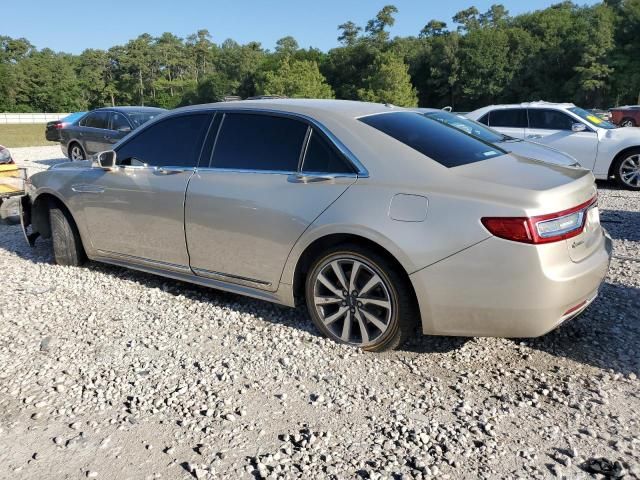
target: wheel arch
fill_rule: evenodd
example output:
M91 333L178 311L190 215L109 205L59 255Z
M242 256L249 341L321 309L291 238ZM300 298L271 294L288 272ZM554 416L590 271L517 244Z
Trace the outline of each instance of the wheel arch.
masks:
M51 229L49 217L49 211L52 205L57 205L65 209L77 227L77 223L70 209L58 195L50 192L43 192L34 199L31 206L31 220L33 231L39 233L41 237L46 239L51 237Z
M304 298L304 288L306 276L313 262L322 252L327 250L332 247L343 244L357 244L366 248L384 257L392 263L400 274L404 276L411 291L416 306L419 310L419 305L414 287L409 276L409 272L406 267L391 251L379 243L371 239L356 233L331 233L316 238L307 245L297 258L293 272L291 281L294 298L296 302Z
M615 168L618 160L626 154L634 150L640 150L640 145L634 145L625 148L617 153L614 157L609 167L608 174L608 179L615 175Z

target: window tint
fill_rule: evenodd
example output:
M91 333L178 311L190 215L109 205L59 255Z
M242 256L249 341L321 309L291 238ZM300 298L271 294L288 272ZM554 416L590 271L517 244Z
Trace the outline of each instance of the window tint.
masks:
M440 111L436 112L430 112L423 114L427 117L439 121L464 132L479 138L487 142L492 143L501 142L505 140L505 136L495 131L485 127L481 124L460 115L451 113L444 111Z
M489 114L487 113L477 120L480 123L487 125L489 125Z
M308 172L333 173L354 173L353 170L327 141L316 131L312 131L311 135L303 163L302 170Z
M109 113L104 111L94 112L88 115L83 121L83 125L87 127L104 129L108 129L109 119Z
M131 127L125 116L116 112L112 113L111 128L113 130L130 131Z
M530 128L561 130L571 130L574 120L563 112L555 110L535 109L528 109Z
M131 112L131 111L127 112L127 116L132 125L134 129L139 127L150 120L164 112L162 110L158 111L152 110L154 111L140 111L142 112L135 111Z
M514 109L505 109L490 111L489 125L493 127L502 127L523 128L527 128L527 121L526 110L513 108Z
M307 130L307 125L302 122L288 118L257 114L231 113L225 115L217 138L212 160L212 166L218 168L287 171L297 171L302 146Z
M408 112L396 112L368 116L360 119L362 121L447 167L454 167L488 159L504 154L505 152L497 147L486 143L442 123L436 120L430 119L418 113Z
M171 117L147 128L117 149L118 165L134 165L147 164L151 166L174 166L195 167L199 156L203 140L208 128L211 118L211 114L196 114Z

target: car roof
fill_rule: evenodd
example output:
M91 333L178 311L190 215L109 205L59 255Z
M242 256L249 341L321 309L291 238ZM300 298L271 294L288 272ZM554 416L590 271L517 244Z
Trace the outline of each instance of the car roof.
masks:
M156 107L134 106L118 106L116 107L104 107L96 109L92 111L114 111L123 113L146 112L158 112L158 113L167 111L165 109Z
M294 113L306 115L325 116L339 116L351 118L355 118L378 113L385 113L393 111L408 111L407 109L389 104L384 104L344 100L306 99L264 99L260 100L247 100L228 102L222 102L182 107L171 112L183 112L215 109L220 110L228 110L247 109Z
M563 103L540 101L535 101L533 102L524 102L517 104L507 104L491 105L483 108L489 108L493 109L500 108L547 108L551 107L564 108L571 108L576 106L572 103Z

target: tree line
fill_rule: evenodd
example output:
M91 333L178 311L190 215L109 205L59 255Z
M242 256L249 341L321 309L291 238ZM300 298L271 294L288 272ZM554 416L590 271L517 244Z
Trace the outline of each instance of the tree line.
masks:
M110 105L149 105L171 108L183 105L218 101L228 96L282 95L290 97L333 98L386 102L402 106L451 106L458 110L469 110L488 104L536 100L571 101L590 108L640 102L640 0L607 0L592 6L582 6L566 1L541 10L513 16L500 3L483 12L472 6L453 15L451 27L443 20L431 19L416 36L390 38L389 29L395 24L396 7L388 4L363 26L348 21L338 26L339 46L326 52L313 48L300 48L294 37L281 38L272 52L257 42L240 44L230 38L217 45L209 31L204 29L184 39L167 32L158 37L145 34L108 50L88 49L76 55L35 48L27 39L0 36L0 111L16 112L85 110Z

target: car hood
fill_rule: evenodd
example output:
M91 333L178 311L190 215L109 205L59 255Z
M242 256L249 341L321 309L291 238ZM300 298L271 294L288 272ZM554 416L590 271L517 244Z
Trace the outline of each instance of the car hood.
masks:
M92 165L92 160L84 160L80 161L73 161L65 162L53 165L49 170L58 169L69 169L90 168Z
M640 128L636 127L620 127L620 128L605 130L607 129L601 129L599 133L599 138L603 139L635 144L640 145Z
M571 156L565 153L550 147L540 144L528 141L514 139L497 143L498 146L507 151L522 157L526 157L541 162L572 167L580 166L577 160Z

